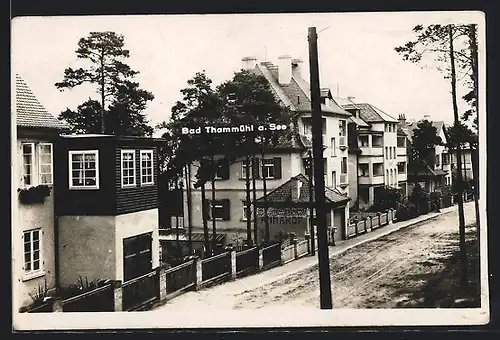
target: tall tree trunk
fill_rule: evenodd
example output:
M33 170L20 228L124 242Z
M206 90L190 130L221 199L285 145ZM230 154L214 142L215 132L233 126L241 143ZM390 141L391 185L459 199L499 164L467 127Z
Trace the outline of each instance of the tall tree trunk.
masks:
M215 207L213 203L211 204L212 224L212 252L211 250L212 255L215 254L216 244L216 220L214 212L215 212ZM212 202L215 202L216 198L215 185L215 175L211 182L211 198ZM215 161L214 157L212 155L211 160L211 166L213 166Z
M252 246L252 232L251 215L250 204L251 200L250 193L250 175L251 177L250 170L251 165L250 162L250 157L246 155L245 159L246 165L245 177L246 193L246 204L247 208L246 212L247 234L247 240L248 246Z
M263 137L261 153L261 170L262 174L263 192L264 215L265 233L265 240L267 243L270 239L270 234L269 225L268 214L267 193L267 181L266 177L263 172L264 166L263 166L265 158L265 148L267 141L268 140L264 137Z
M478 72L478 49L476 35L476 25L471 23L469 31L472 68L474 92L475 96L475 109L478 129L479 127L479 103ZM478 202L480 193L479 182L479 158L480 156L478 152L479 148L477 144L475 150L470 144L471 154L471 158L473 177L476 223L477 243L480 244L480 219L479 202Z
M459 227L460 266L461 269L460 282L462 288L466 290L468 285L467 264L467 259L465 239L465 220L464 211L463 192L462 163L462 147L460 141L457 145L457 166L458 170L457 183L458 191ZM452 100L454 116L455 126L459 126L460 120L458 110L456 88L456 76L454 55L453 34L453 25L449 25L448 29L450 45L450 60L451 76Z
M181 256L181 249L179 235L179 213L180 212L176 211L176 217L175 215L176 225L176 239L177 255L179 259ZM177 177L175 180L175 189L177 195L178 193L179 188L178 181L179 180Z
M204 182L201 186L201 190L202 208L202 218L204 234L204 242L205 250L206 252L209 248L209 234L207 216L206 195L205 184Z
M258 242L258 237L257 218L256 195L256 177L258 173L255 172L258 171L258 164L256 164L256 158L255 151L253 152L252 161L252 198L253 202L252 203L252 207L254 230L254 241L256 245Z
M101 131L103 135L105 132L105 84L104 63L104 52L103 50L100 59L101 74L100 85L101 105L101 110L100 114L101 122Z
M189 163L185 169L186 181L186 192L187 206L188 228L188 241L189 253L191 254L193 253L192 238L192 206L191 173L191 164Z

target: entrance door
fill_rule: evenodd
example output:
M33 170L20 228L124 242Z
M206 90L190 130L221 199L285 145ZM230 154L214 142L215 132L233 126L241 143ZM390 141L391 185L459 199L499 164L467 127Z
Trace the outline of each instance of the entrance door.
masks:
M146 274L152 271L152 232L124 239L123 242L123 249L124 259L123 264L124 272L124 282Z

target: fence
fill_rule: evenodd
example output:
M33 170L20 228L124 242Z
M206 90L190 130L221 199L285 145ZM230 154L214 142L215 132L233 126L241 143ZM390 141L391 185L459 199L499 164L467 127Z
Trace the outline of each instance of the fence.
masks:
M282 249L282 260L283 264L287 263L295 259L295 244L294 246L293 244Z
M194 259L193 259L186 262L175 267L170 268L166 270L164 274L166 277L166 293L171 294L186 290L196 285L196 264Z
M159 272L155 270L155 271L128 281L122 285L122 294L123 311L130 311L139 309L145 305L159 299L160 295Z
M297 248L297 257L301 257L309 253L309 245L307 244L311 243L307 240L305 240L297 242L296 246Z
M53 305L51 301L46 301L48 302L45 302L40 305L29 310L28 313L40 313L49 312L53 312Z
M258 270L259 266L259 252L257 247L248 249L236 253L236 275L242 276L251 272L255 270Z
M107 285L76 296L67 299L62 302L62 308L64 312L112 312L115 310L114 299L114 290L113 285L110 283Z
M281 246L279 242L274 244L267 246L262 249L263 259L263 268L267 268L280 263L281 261Z
M202 282L207 283L222 279L227 276L228 278L231 274L231 254L228 252L226 252L221 254L208 258L202 260Z
M365 233L388 224L395 221L395 213L392 209L384 213L381 213L366 219L349 224L347 230L347 238L351 238Z

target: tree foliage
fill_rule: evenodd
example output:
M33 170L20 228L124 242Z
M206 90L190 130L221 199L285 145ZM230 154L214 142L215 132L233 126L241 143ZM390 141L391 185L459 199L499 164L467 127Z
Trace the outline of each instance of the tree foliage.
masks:
M413 28L415 35L415 39L395 48L396 52L401 55L404 60L419 64L423 67L428 67L431 65L441 71L447 79L450 77L449 43L448 26L440 25L430 25L428 26L418 25ZM452 25L453 30L454 56L457 67L457 78L462 84L468 88L468 92L463 95L462 99L468 104L469 108L462 113L462 117L466 122L472 118L474 126L477 128L477 74L478 67L477 56L477 33L475 24L468 25Z
M411 154L410 161L413 168L417 170L422 170L429 166L434 166L434 153L436 145L442 145L444 144L440 136L438 135L437 130L428 120L421 120L413 131L413 134L411 142Z
M68 121L74 132L93 133L101 132L109 134L126 135L151 136L153 131L143 113L147 106L148 102L154 99L153 94L139 87L139 83L135 82L134 78L139 72L132 70L130 66L124 63L125 58L129 58L130 52L124 48L124 36L110 31L106 32L91 32L88 37L80 38L76 52L77 59L81 60L86 66L74 69L70 67L65 69L63 80L54 84L61 91L74 88L87 83L95 86L99 99L90 99L78 106L76 110L67 109L60 114L59 118Z

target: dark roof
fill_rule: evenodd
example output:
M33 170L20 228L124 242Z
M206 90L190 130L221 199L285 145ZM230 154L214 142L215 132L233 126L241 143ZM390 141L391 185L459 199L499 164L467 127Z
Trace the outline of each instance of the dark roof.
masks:
M371 104L367 103L352 103L343 105L343 108L347 110L352 109L360 109L360 118L366 122L370 123L383 122L389 122L398 123L399 121L393 117Z
M279 85L278 67L269 62L264 62L257 65L252 71L259 75L264 76L269 83L277 99L285 106L289 107L292 111L301 112L311 112L310 87L307 81L301 78L296 72L292 72L292 76L290 84L286 85ZM329 96L329 89L322 88L321 90L321 95L330 97L329 105L321 104L322 113L330 113L349 117L351 114L338 105L335 100Z
M293 177L289 180L273 190L266 195L267 202L285 202L308 203L310 198L310 189L309 182L306 176L302 174ZM351 200L349 197L343 195L336 190L325 186L325 195L326 203L346 203ZM298 199L292 199L292 187L296 181L300 181L302 185L300 189L300 194ZM259 203L264 201L264 197L262 197L255 201ZM314 196L314 188L312 193Z
M416 129L420 121L415 121L417 122L405 122L404 125L403 132L406 131L406 134L411 141L412 138L414 129ZM447 135L444 122L442 121L430 121L433 127L435 127L438 134L440 130L443 130L445 134L445 138Z
M20 76L16 74L15 93L16 124L20 127L39 128L46 128L60 130L66 130L70 127L65 123L59 120L48 112L35 96L27 84Z
M70 139L80 139L84 138L95 139L105 139L128 140L149 141L156 142L166 142L166 140L161 138L146 137L136 136L124 136L118 135L98 134L61 134L60 136L61 138Z

